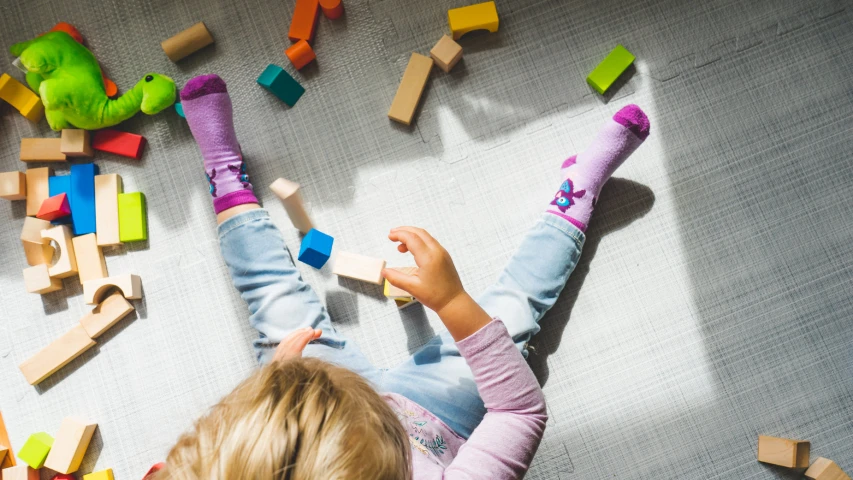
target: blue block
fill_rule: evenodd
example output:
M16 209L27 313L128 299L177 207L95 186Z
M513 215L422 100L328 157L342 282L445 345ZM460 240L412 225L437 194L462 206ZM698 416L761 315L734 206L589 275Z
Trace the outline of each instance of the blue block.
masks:
M92 163L86 164L71 164L71 192L69 196L69 204L73 213L72 218L72 222L75 235L83 235L96 232L96 220L95 191L94 178L99 172L98 166Z
M305 91L303 87L285 71L280 67L271 63L256 81L268 90L292 108Z
M66 175L64 176L52 176L48 177L49 195L50 197L65 193L68 197L70 207L71 191L71 175ZM72 214L52 221L50 222L55 225L68 224L72 223L73 213L73 208L72 210Z
M328 260L331 254L334 238L328 235L315 229L311 229L302 240L298 260L320 270Z

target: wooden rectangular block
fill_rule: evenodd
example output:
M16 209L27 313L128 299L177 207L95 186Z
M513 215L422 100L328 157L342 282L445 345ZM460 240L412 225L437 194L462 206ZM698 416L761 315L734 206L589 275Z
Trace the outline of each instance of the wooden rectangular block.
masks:
M51 449L44 463L45 467L63 474L73 473L78 470L93 435L97 425L75 417L66 417L62 422Z
M89 313L80 319L80 323L92 339L97 338L116 323L134 310L134 307L126 300L121 292L114 292L108 296Z
M171 61L176 62L215 42L213 38L203 22L199 22L168 39L161 42L161 46L167 56Z
M83 476L83 480L114 480L114 476L111 469L107 469L100 471L91 473Z
M288 34L289 39L293 42L304 40L308 42L312 42L319 10L319 0L296 0L296 2Z
M0 445L4 446L8 451L6 457L0 461L0 469L15 466L16 464L14 451L6 428L2 413L0 411Z
M52 227L50 222L32 217L26 217L24 220L24 226L22 230L21 239L28 265L34 266L39 265L51 263L54 254L54 250L41 236L41 231Z
M99 279L108 277L104 255L97 243L97 234L91 233L84 235L74 237L72 240L78 272L81 284L89 280Z
M108 174L104 175L96 175L95 180L96 226L98 245L103 246L109 246L121 244L119 229L118 198L119 194L123 193L123 187L122 178L116 174Z
M2 480L39 480L39 475L38 471L29 467L29 466L25 464L2 469Z
M42 167L40 168L28 168L25 173L27 186L27 210L26 214L29 216L35 216L40 208L45 199L49 197L49 179L53 174L53 170L49 167Z
M282 101L292 108L299 99L304 94L305 90L296 80L280 67L273 64L269 64L259 77L256 82L272 93Z
M635 58L626 48L619 44L603 59L587 77L588 84L594 88L598 93L603 95L626 69L634 62Z
M300 192L300 184L279 177L269 188L279 197L293 225L302 233L306 234L313 228L313 224L305 208Z
M27 188L26 176L23 172L13 171L11 172L4 172L0 173L0 198L12 201L19 200L25 200L27 197Z
M486 2L448 10L448 23L454 39L458 39L467 33L478 30L487 30L493 33L497 31L499 26L499 20L496 6L494 1Z
M26 162L63 162L67 160L66 155L60 152L61 138L22 138L20 149L20 160Z
M443 35L441 39L437 43L430 51L430 56L435 62L435 64L445 72L449 72L462 57L463 53L462 47L447 35Z
M0 463L4 462L6 460L7 456L9 453L9 449L4 446L0 443Z
M120 289L126 299L142 299L141 280L139 276L131 274L124 274L116 276L88 281L83 284L84 301L88 304L95 304L100 303L106 291L114 287Z
M91 146L89 131L81 129L63 129L61 135L60 152L69 157L93 157L93 150Z
M69 202L73 213L72 218L72 222L75 235L83 235L96 232L96 226L95 186L94 181L95 176L99 173L98 165L91 163L75 164L71 165L71 192L69 196Z
M396 300L407 301L413 300L414 298L410 293L391 284L386 279L384 286L384 294L386 297L390 297ZM410 275L417 271L419 267L395 267L391 269Z
M38 123L44 116L44 109L40 97L33 92L23 84L7 74L2 74L0 77L0 98L8 102L14 107L26 118L34 123Z
M45 294L60 290L62 287L62 279L51 277L49 273L49 268L47 264L39 264L27 268L23 270L23 275L26 291L32 293Z
M386 264L385 260L368 257L347 252L338 252L333 267L333 273L337 275L379 285L382 285L383 278L382 272Z
M96 344L86 333L85 329L81 325L77 325L58 339L53 342L20 365L19 368L30 385L36 385Z
M812 480L851 480L851 477L846 474L836 463L831 460L821 457L820 457L805 471L805 477Z
M56 278L66 278L77 274L78 270L73 244L71 230L69 226L59 224L41 232L42 239L51 239L55 244L59 252L59 258L53 265L49 267L50 276Z
M110 129L104 129L96 132L92 140L92 149L135 159L140 159L146 142L145 138L139 135Z
M391 106L388 113L389 118L393 120L406 125L410 125L428 79L434 61L430 58L416 53L412 53Z
M147 224L146 201L143 192L133 192L131 193L123 193L118 195L119 236L120 242L131 242L148 240Z
M54 197L63 193L65 193L70 199L71 193L71 188L72 184L70 175L63 175L61 176L52 176L48 178L48 191L50 197ZM72 225L73 209L71 215L51 221L51 223L55 225L66 224Z
M758 461L790 468L805 468L809 466L810 442L774 437L760 435L758 441Z

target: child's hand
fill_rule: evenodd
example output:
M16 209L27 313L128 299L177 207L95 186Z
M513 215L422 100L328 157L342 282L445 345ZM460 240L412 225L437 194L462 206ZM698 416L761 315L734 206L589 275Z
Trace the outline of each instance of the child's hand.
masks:
M310 327L304 327L293 332L286 337L279 345L276 349L272 361L288 360L294 358L301 357L303 350L310 341L320 338L322 331L318 329L314 329Z

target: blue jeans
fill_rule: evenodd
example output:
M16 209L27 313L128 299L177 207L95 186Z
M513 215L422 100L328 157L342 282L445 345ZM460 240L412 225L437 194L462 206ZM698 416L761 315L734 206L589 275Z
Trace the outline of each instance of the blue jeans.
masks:
M356 345L336 331L325 308L312 288L304 282L280 233L263 208L236 215L219 226L220 247L235 286L249 306L251 324L260 334L254 343L260 364L269 363L277 344L294 330L308 326L323 330L321 338L307 346L302 355L319 358L355 371L370 381L379 392L394 392L413 400L437 416L466 440L481 421L486 412L471 371L448 332L437 335L402 364L390 369L378 369L369 362ZM538 322L555 302L578 261L585 238L583 233L567 221L555 215L545 213L528 234L495 283L478 298L478 302L489 314L502 320L522 352L526 355L526 344L539 329Z

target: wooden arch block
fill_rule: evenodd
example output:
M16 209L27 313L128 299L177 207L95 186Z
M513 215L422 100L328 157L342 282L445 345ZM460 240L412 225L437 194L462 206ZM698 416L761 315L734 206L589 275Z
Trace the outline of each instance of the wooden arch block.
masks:
M58 225L50 228L41 232L42 238L52 240L58 247L60 254L59 258L49 269L50 276L56 278L66 278L77 274L77 266L76 257L72 241L72 236L70 227L66 225Z
M114 287L120 289L125 298L130 299L142 299L141 280L139 276L131 274L125 274L106 278L86 281L83 285L84 295L84 299L87 304L95 304L100 303L102 297L107 290Z
M499 26L499 20L496 6L494 1L490 1L459 8L448 10L448 23L454 39L458 39L467 33L478 30L487 30L493 33L497 31Z

